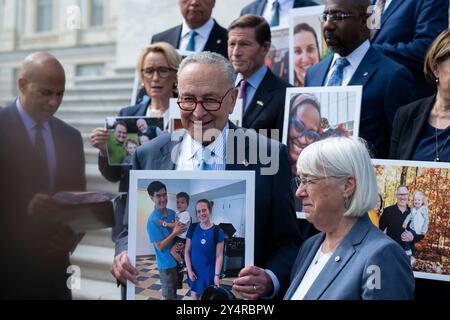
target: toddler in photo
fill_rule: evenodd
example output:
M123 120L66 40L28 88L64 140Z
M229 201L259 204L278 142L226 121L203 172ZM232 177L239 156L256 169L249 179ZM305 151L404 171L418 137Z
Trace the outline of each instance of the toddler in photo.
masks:
M428 229L429 222L427 202L424 194L417 190L414 194L413 206L410 213L405 219L403 223L403 229L407 230L413 234L413 236L420 235L425 235ZM412 256L414 253L414 242L404 242L403 246L407 255L411 257L411 263L413 264L415 260Z
M175 222L171 223L164 223L161 219L160 224L165 227L173 228L177 221L182 223L186 225L188 231L191 220L191 217L187 209L189 205L190 196L185 192L181 192L176 195L177 205L177 210L175 216ZM183 258L184 256L184 247L186 242L186 238L187 230L174 238L174 243L170 250L171 255L174 257L178 264L179 271L183 270L184 264Z

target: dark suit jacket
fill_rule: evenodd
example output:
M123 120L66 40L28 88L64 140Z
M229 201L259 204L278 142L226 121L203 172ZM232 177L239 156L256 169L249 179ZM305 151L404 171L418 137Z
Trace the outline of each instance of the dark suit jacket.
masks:
M299 247L302 241L298 232L292 192L290 190L290 184L291 176L286 146L247 130L249 138L245 145L245 159L252 159L249 155L249 145L267 145L268 150L275 152L279 159L279 166L277 172L273 175L262 175L261 170L265 167L270 167L270 165L263 165L258 157L257 163L245 166L243 159L239 159L237 150L242 147L234 140L234 159L233 164L226 164L226 170L255 170L255 212L254 265L272 270L280 282L282 293L286 290L288 286L290 271ZM176 165L171 159L172 149L180 147L183 136L173 134L161 135L147 144L138 148L133 158L133 170L174 170ZM127 249L127 238L116 242L116 254ZM230 129L237 128L230 122ZM228 151L229 156L231 151L229 147ZM231 141L227 141L229 146Z
M428 86L425 81L423 74L423 65L426 53L432 42L444 29L448 28L449 22L449 0L393 0L382 16L381 23L381 28L374 36L372 40L374 47L395 61L407 67L415 78L415 88L418 98L426 97L435 93L435 86Z
M291 87L291 85L274 75L272 71L269 68L262 81L256 91L244 115L242 127L256 130L263 129L280 129L280 134L278 140L281 142L283 125L285 102L286 92L286 88Z
M206 43L203 51L208 51L215 52L221 54L228 59L228 31L222 27L214 20L214 26ZM181 39L182 25L180 25L154 35L151 40L151 43L160 42L167 42L179 50L180 41Z
M34 148L21 119L14 102L6 108L0 108L0 143L2 150L0 154L0 205L1 251L8 262L3 262L0 267L0 275L1 281L0 298L27 299L51 299L70 298L70 293L66 285L66 270L69 263L69 249L61 250L49 256L43 256L49 244L50 238L56 231L54 226L44 225L32 220L27 213L27 207L31 199L40 190L39 181L36 177L37 170L35 161ZM53 116L49 122L52 131L56 153L55 192L64 191L82 191L86 189L85 168L85 163L82 140L80 132Z
M413 80L409 71L404 67L396 63L392 60L386 57L371 47L363 59L348 85L363 85L363 90L360 121L359 135L370 143L373 149L374 156L378 158L387 158L389 150L390 137L393 119L398 108L414 100L415 96L412 86ZM312 66L308 69L305 80L305 86L321 86L325 85L325 80L333 59L332 54L320 63Z
M342 241L330 258L304 297L305 300L387 300L414 299L414 279L409 260L402 248L373 225L367 215L363 215L356 223ZM291 284L284 299L289 300L297 290L325 237L323 231L304 242L300 250L292 271ZM368 287L367 283L373 283L370 278L379 270L380 289ZM377 271L372 267L378 267Z
M394 119L393 126L389 157L391 159L410 160L420 138L420 134L426 124L436 97L434 94L433 96L419 100L402 107L398 110Z
M241 16L247 14L253 14L261 16L267 3L267 0L257 0L252 2L246 6L242 9L240 14ZM313 6L317 5L317 3L313 1L307 0L294 0L294 3L293 8L295 8Z

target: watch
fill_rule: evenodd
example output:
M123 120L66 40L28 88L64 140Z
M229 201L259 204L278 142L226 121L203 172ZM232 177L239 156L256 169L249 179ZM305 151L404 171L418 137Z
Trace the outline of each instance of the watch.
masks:
M162 224L163 227L167 227L167 224L164 220Z

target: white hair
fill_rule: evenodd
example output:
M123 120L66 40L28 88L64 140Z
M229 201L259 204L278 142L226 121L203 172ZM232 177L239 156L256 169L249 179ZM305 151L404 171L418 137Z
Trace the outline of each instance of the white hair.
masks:
M211 64L220 65L223 69L230 83L230 87L234 87L236 79L236 75L233 67L231 63L226 58L219 54L214 52L204 51L190 55L184 59L181 63L179 67L178 74L178 78L179 78L185 67L190 64L195 63Z
M378 194L375 173L365 142L361 139L352 137L331 137L311 144L302 151L297 162L297 169L299 173L322 177L332 176L335 177L343 177L352 176L355 180L355 190L352 196L347 210L344 215L348 217L360 217L373 208L378 200Z

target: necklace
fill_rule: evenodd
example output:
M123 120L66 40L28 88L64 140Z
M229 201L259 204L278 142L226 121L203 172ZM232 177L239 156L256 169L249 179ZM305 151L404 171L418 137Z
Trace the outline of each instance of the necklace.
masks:
M434 160L435 162L439 162L440 160L440 154L443 150L447 143L449 139L450 135L449 134L441 147L439 151L438 150L438 140L437 129L435 126L435 150L436 156Z

